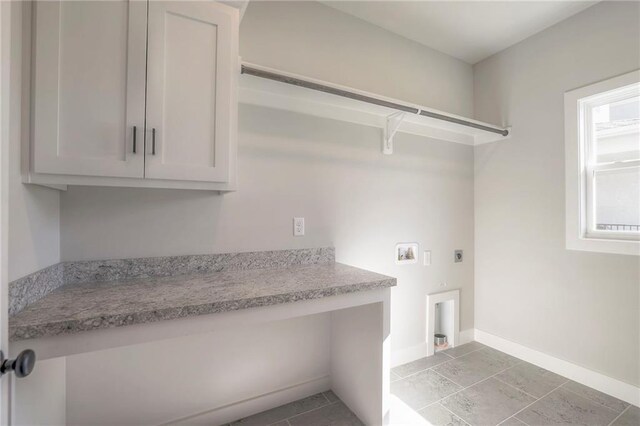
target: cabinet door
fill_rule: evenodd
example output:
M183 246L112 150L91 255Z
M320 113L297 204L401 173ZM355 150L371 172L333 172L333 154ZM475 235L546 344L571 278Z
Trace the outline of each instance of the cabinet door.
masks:
M122 177L144 177L144 138L146 18L147 1L41 1L36 4L35 19L34 133L32 143L32 168L37 173ZM137 129L136 149L134 154L134 125Z
M237 109L235 94L238 69L238 10L210 1L151 1L149 6L146 153L145 178L215 182L227 182L229 178L229 165L230 147L235 136L235 116Z

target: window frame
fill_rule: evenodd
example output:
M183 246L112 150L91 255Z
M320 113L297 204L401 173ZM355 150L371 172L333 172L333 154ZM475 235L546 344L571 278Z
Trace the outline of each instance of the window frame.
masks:
M640 242L636 233L628 233L616 231L600 231L595 229L595 202L593 189L594 173L639 166L640 162L635 160L600 164L596 165L593 158L595 154L591 143L593 129L585 125L589 120L592 108L601 104L607 104L626 97L639 89L631 86L640 83L640 69L632 72L564 93L565 117L566 227L566 249L634 255L640 255ZM623 93L606 93L610 91L627 88Z

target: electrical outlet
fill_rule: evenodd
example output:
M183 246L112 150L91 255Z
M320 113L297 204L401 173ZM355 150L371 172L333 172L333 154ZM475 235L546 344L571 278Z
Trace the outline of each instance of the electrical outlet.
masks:
M454 263L459 263L463 262L463 250L455 250L454 253Z
M305 232L305 227L304 218L298 217L294 217L293 220L293 225L294 229L293 232L294 236L304 236Z
M423 260L424 266L430 266L431 264L431 251L429 250L425 250L424 253L424 258Z

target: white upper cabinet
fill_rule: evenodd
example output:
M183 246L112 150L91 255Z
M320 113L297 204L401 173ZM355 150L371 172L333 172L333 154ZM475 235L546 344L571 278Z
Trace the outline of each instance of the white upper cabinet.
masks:
M32 102L33 130L29 151L29 168L26 181L31 183L184 188L234 190L237 114L238 34L239 22L237 9L210 1L132 1L42 1L35 4Z
M150 178L220 182L225 180L228 174L229 145L225 143L231 136L231 116L234 100L231 91L238 73L237 38L238 15L235 10L222 5L205 2L158 2L150 1L149 8L147 122L147 155L145 177Z
M33 169L38 173L143 178L144 158L142 139L145 119L146 17L146 3L134 1L85 2L81 1L47 2L43 1L36 4L34 107L34 130ZM135 154L133 149L134 125L137 129Z

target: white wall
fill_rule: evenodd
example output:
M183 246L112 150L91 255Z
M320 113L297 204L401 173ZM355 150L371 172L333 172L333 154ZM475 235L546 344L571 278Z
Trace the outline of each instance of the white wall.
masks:
M637 386L640 382L639 360L640 356L640 258L633 256L569 251L565 249L564 148L563 92L640 68L640 4L636 2L603 2L475 65L475 110L477 119L513 125L513 137L506 142L476 147L475 166L476 328L585 367Z
M304 381L314 381L315 391L323 391L329 388L330 354L330 313L248 326L240 326L211 333L166 340L67 357L67 425L125 425L160 424L194 415L208 419L190 419L188 424L220 424L237 418L220 419L219 415L204 412L296 385ZM258 411L272 407L260 407Z
M21 2L17 2L12 5L13 12L12 27L12 71L11 124L9 193L9 280L11 281L60 261L59 191L22 183L21 170L21 142L29 140L29 103L28 105L30 82L30 64L28 52L23 50L23 46L30 46L30 14L22 15L22 9L29 10L31 5Z
M394 34L344 13L312 1L285 1L281 2L258 1L250 3L241 24L240 52L243 60L383 95L466 116L473 116L473 84L472 67L467 63Z
M59 204L59 192L52 189L22 184L21 173L21 144L29 138L29 106L28 102L30 85L29 74L30 63L28 53L23 47L30 45L30 4L26 2L11 2L11 68L9 174L9 191L8 267L9 282L60 261ZM65 393L50 390L63 388L65 378L64 359L39 362L37 367L29 377L18 380L12 377L12 391L16 397L12 398L12 421L16 424L64 423L65 415L64 405L65 401Z

